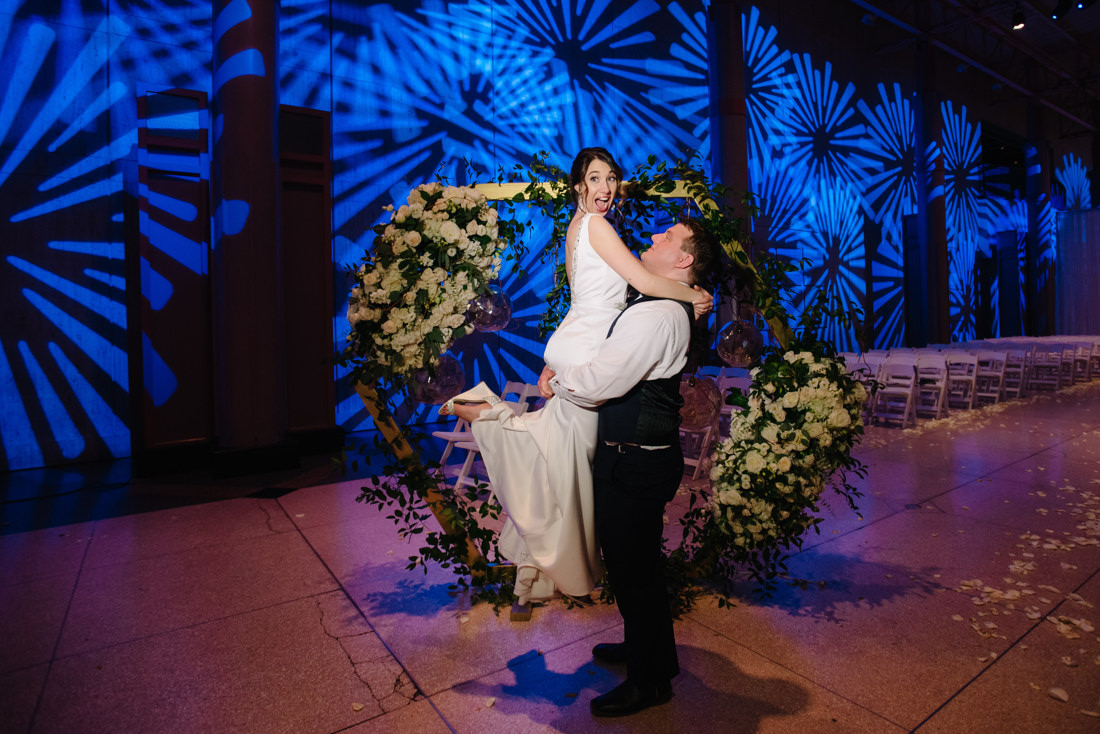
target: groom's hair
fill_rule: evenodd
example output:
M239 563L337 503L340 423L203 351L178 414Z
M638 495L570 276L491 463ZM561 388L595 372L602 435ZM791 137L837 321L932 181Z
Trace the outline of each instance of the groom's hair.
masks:
M680 221L690 230L691 235L683 241L681 248L684 252L693 255L693 262L691 270L692 284L708 288L713 280L717 275L716 269L721 255L721 247L716 238L699 219L685 217Z

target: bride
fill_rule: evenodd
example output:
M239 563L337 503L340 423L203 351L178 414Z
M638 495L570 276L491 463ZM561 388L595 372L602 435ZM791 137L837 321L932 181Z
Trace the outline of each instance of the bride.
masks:
M496 495L508 516L499 538L498 551L517 566L515 590L521 604L551 598L556 587L567 596L582 597L590 594L601 574L594 524L591 465L597 436L597 412L551 396L546 384L546 369L539 385L547 401L543 409L518 416L481 385L460 397L482 402L449 401L440 412L469 420ZM559 371L561 366L588 362L606 336L612 322L624 305L627 283L642 294L694 303L697 315L710 312L712 294L648 273L605 218L615 202L622 171L609 153L601 147L583 148L572 163L569 180L576 208L565 239L565 261L571 293L570 309L546 345L544 356L547 370Z

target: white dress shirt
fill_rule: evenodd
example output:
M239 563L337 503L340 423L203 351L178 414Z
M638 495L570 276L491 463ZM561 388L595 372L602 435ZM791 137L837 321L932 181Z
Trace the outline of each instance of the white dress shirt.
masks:
M683 304L670 300L652 300L633 305L623 312L610 335L601 345L591 361L583 364L563 366L549 382L557 396L584 407L594 407L608 400L624 395L640 382L679 375L686 363L691 329Z

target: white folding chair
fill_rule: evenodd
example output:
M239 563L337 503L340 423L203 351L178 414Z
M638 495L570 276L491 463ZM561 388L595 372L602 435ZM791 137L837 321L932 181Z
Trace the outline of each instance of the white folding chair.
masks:
M516 381L507 381L500 397L505 400L517 415L521 415L533 407L532 398L537 403L542 398L537 385Z
M679 434L683 451L683 460L686 467L693 467L692 479L697 479L705 467L713 446L717 437L723 409L733 406L724 406L724 393L717 378L697 374L694 378L698 381L704 380L709 381L717 385L722 396L722 403L720 409L710 424L698 429L692 429L680 426Z
M946 400L948 376L948 372L946 360L943 354L937 351L926 351L918 351L916 364L917 378L917 392L916 411L918 415L927 413L934 418L942 418L946 413Z
M746 396L751 388L752 382L746 371L742 370L745 374L741 375L730 375L724 370L716 379L722 398L722 403L720 411L717 437L728 437L730 423L733 413L739 409L735 406L725 402L730 390L738 390Z
M505 404L518 416L523 415L530 407L529 398L541 398L537 385L516 381L507 381L500 395ZM458 489L465 485L478 485L478 480L470 477L475 461L480 455L480 449L472 433L468 433L455 443L455 447L466 450L466 456L464 462L457 475L454 486Z
M445 470L448 458L451 456L453 450L459 442L466 441L472 441L473 437L468 422L460 418L457 418L454 429L446 430L438 430L431 433L433 437L444 440L446 443L439 460L440 467Z
M1027 373L1027 392L1034 393L1045 390L1057 391L1063 386L1063 358L1064 352L1061 345L1038 345L1032 350L1030 368Z
M971 353L956 349L943 352L948 372L947 381L947 401L949 407L970 409L974 407L976 396L976 384L979 358Z
M1028 388L1028 378L1031 364L1031 351L1013 348L1005 351L1005 364L1002 393L1003 397L1019 398L1024 395Z
M1007 360L1007 353L993 350L978 351L977 360L976 387L975 392L976 401L980 404L983 399L989 399L995 404L999 402L1005 391ZM1021 358L1021 371L1022 369L1022 356Z
M1093 343L1078 342L1070 345L1074 351L1074 382L1091 381L1092 377L1092 361Z
M891 354L884 361L879 371L877 379L881 384L876 392L872 412L872 420L876 423L879 419L888 420L899 420L904 428L910 421L916 423L915 405L917 398L916 354Z

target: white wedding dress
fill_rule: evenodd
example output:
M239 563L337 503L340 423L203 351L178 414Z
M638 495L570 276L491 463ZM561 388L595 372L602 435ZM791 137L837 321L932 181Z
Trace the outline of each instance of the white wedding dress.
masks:
M517 566L516 593L522 603L551 598L555 586L568 596L584 596L593 590L600 575L600 559L595 533L591 465L597 437L597 412L554 396L541 410L517 416L503 402L484 412L471 426L495 494L508 515L497 545L502 555ZM584 363L592 359L624 303L626 283L590 246L588 225L592 214L586 214L580 223L572 255L570 310L547 343L543 360L555 372L563 365Z

